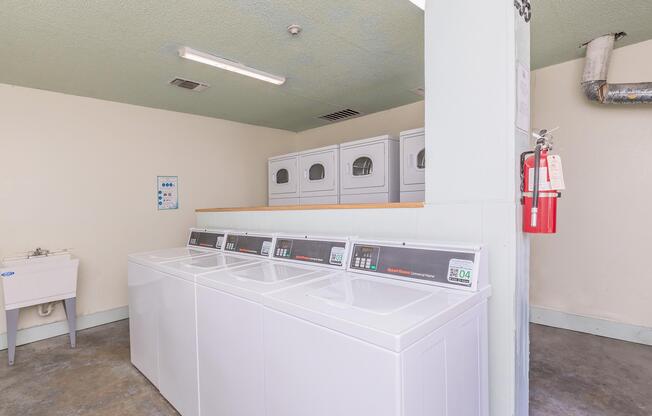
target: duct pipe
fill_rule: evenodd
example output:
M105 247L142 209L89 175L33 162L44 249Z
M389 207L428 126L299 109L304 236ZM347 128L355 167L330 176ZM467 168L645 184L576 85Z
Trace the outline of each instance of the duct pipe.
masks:
M582 46L586 46L586 59L581 84L586 97L590 100L605 104L648 104L652 103L652 82L632 83L608 84L607 79L610 56L616 41L627 34L623 32L606 35L596 38Z

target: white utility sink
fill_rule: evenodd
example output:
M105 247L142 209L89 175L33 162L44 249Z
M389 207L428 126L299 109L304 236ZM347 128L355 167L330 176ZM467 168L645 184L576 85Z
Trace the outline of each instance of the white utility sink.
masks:
M69 324L71 346L75 347L75 324L76 296L77 276L79 260L66 251L52 253L46 252L40 255L29 255L4 259L0 265L0 278L2 282L7 323L7 332L9 352L9 364L13 365L14 357L18 316L20 308L63 300Z

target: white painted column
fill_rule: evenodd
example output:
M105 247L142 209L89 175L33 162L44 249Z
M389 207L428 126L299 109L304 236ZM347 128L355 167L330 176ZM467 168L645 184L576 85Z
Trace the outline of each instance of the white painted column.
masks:
M527 269L529 250L527 241L520 232L518 182L518 155L528 142L527 133L519 133L515 126L516 102L516 76L517 54L528 55L525 64L529 66L529 28L517 14L511 1L444 0L428 0L425 13L426 111L426 147L428 151L428 169L426 173L426 202L430 207L443 206L455 208L444 210L454 217L477 213L467 221L475 225L482 241L489 249L491 282L493 291L489 309L490 359L490 407L492 416L527 415L527 323L523 329L522 318L518 313L527 303ZM448 218L454 223L464 218Z

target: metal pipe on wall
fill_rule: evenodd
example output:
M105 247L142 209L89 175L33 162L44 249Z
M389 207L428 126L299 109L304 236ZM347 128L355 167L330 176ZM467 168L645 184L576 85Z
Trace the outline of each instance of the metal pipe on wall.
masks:
M609 84L607 78L610 58L615 42L627 34L623 32L600 36L581 46L587 46L586 59L581 84L585 95L590 100L605 104L647 104L652 103L652 82Z

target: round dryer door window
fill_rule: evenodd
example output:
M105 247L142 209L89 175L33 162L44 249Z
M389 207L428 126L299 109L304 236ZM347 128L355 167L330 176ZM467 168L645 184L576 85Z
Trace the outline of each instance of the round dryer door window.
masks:
M417 155L417 161L416 165L418 169L425 169L426 160L425 157L425 149L422 149Z
M373 162L371 158L367 157L359 157L353 162L352 167L352 172L353 176L364 176L371 175L373 171Z
M275 176L277 185L278 184L284 184L289 182L289 174L288 170L283 168L278 170Z
M325 177L325 168L322 164L318 163L316 163L311 166L308 173L309 179L311 181L323 180Z

